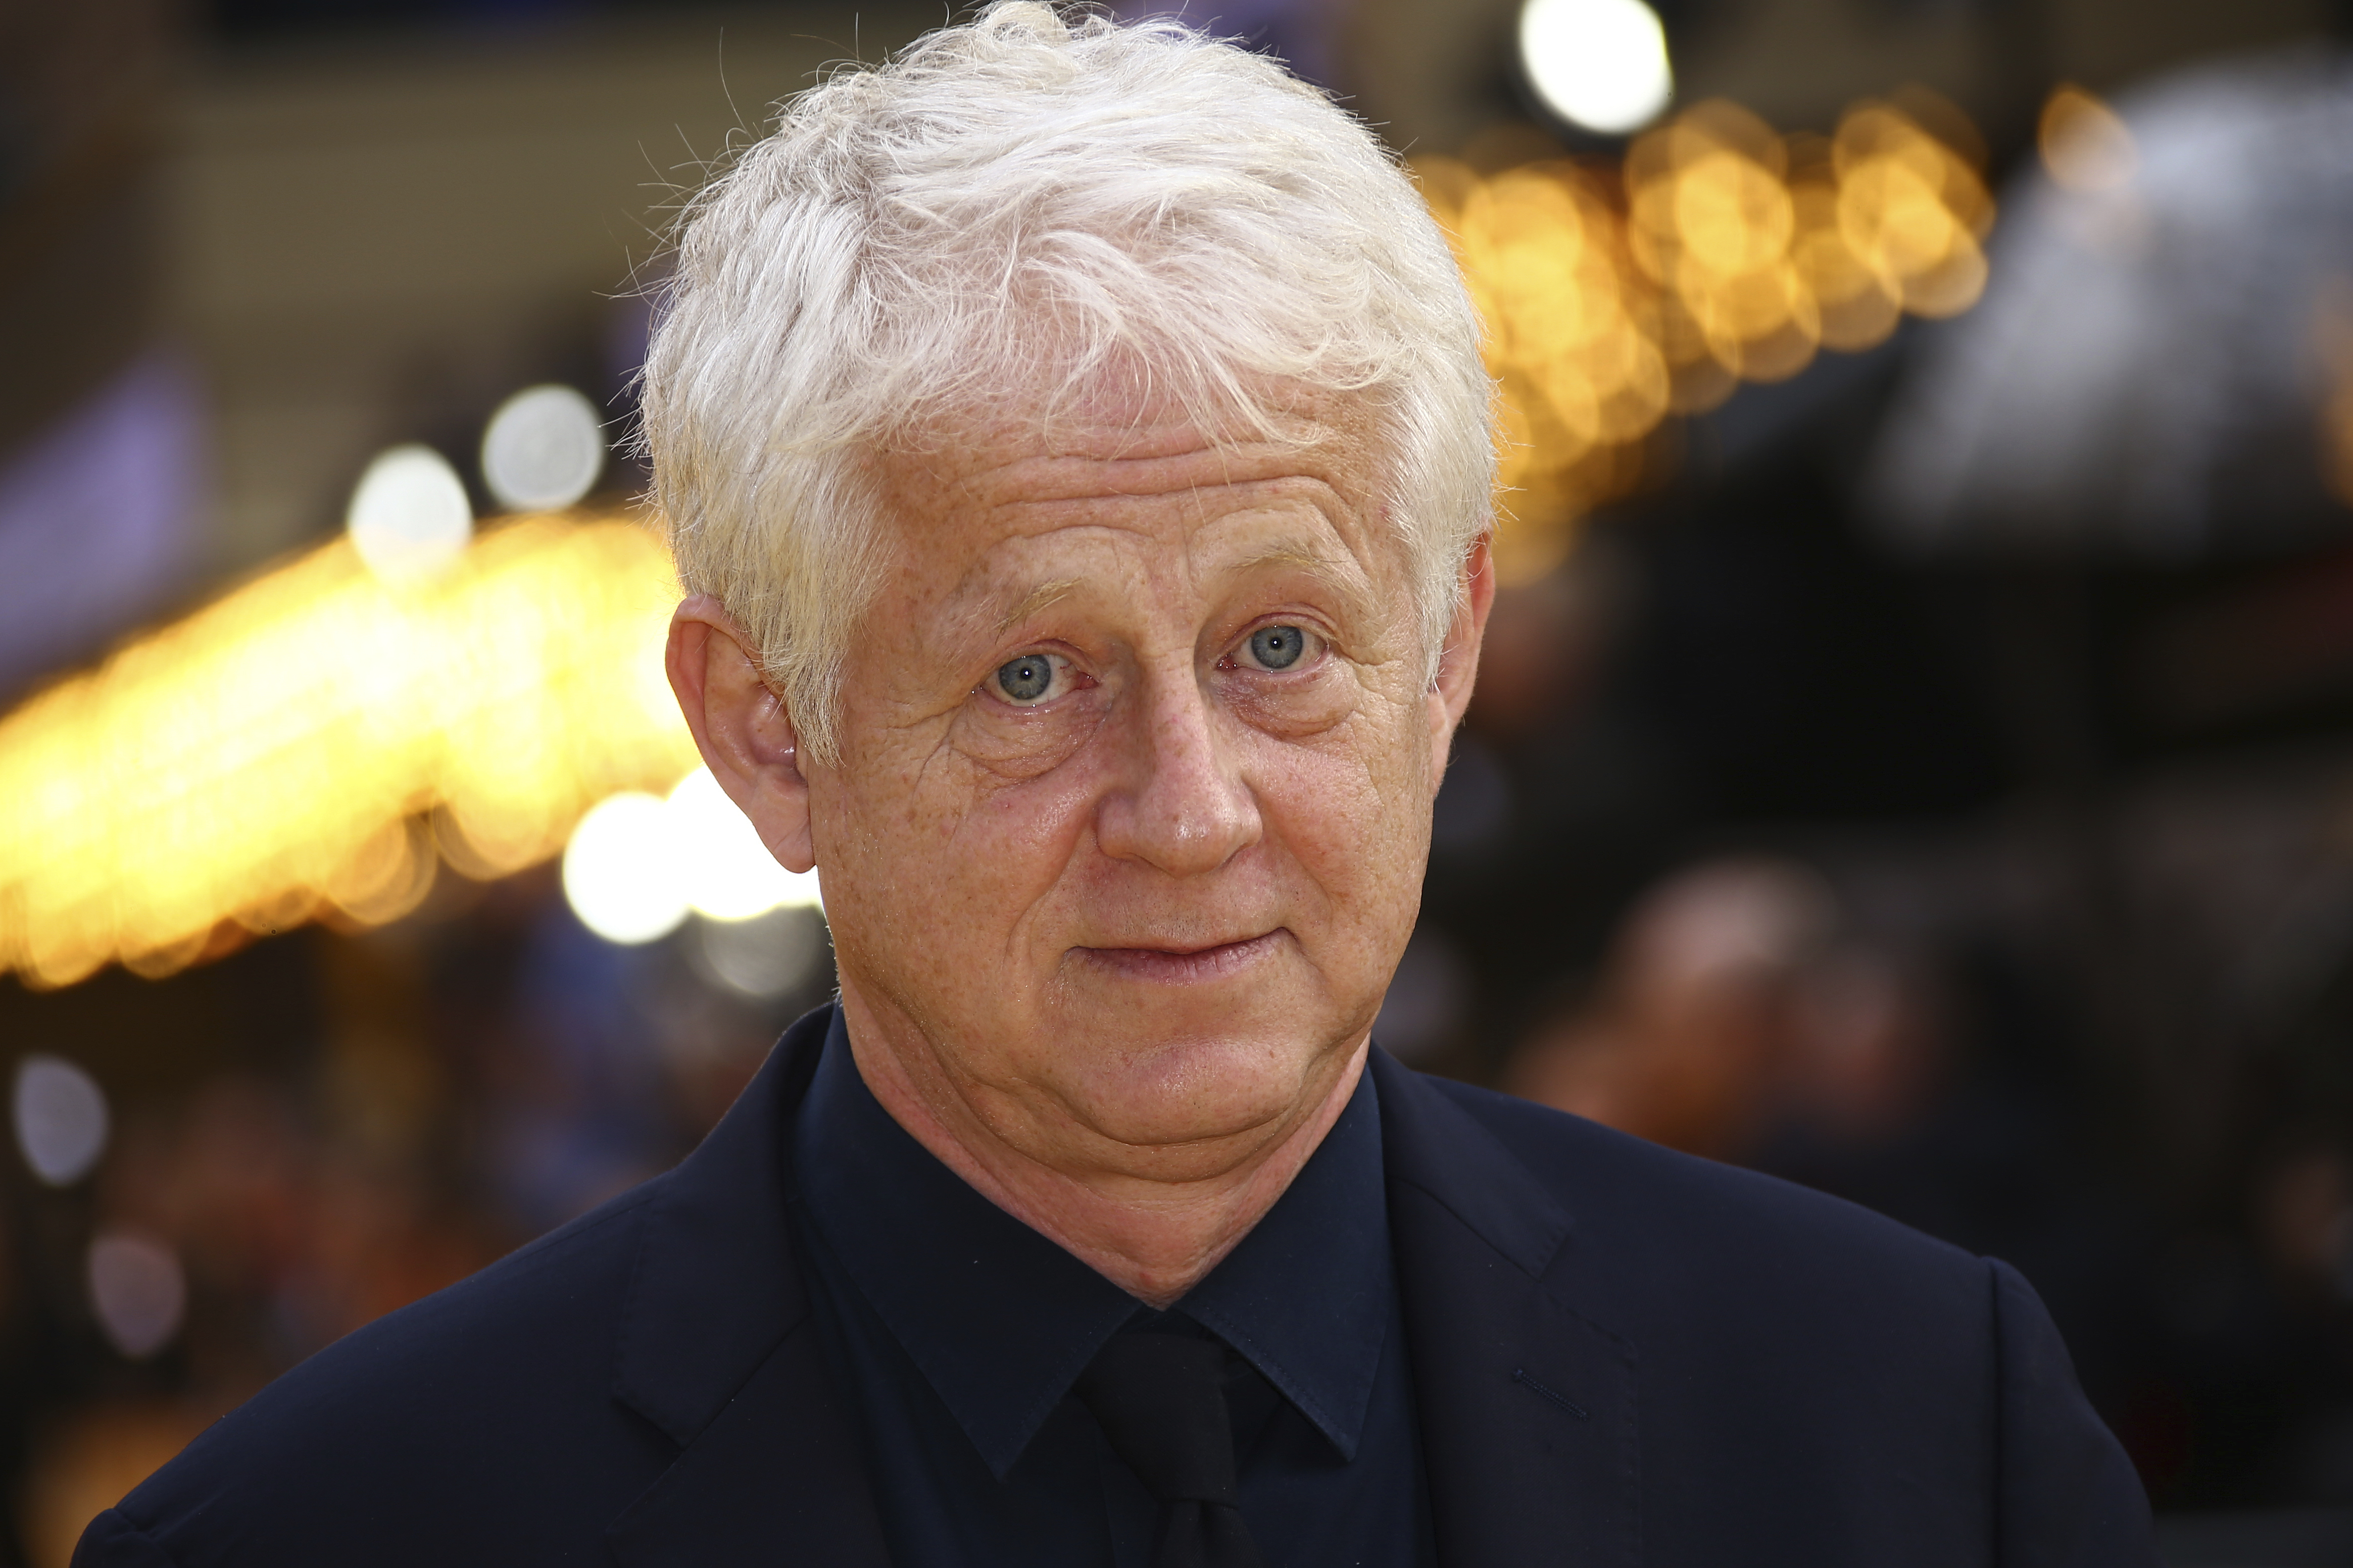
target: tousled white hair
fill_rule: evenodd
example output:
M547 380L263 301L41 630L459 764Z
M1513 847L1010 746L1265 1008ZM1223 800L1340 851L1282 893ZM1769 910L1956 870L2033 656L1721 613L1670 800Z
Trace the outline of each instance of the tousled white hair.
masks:
M684 587L716 595L744 630L816 761L838 755L838 681L848 642L878 583L885 541L871 460L944 417L1069 391L1106 372L1143 376L1203 427L1281 428L1269 387L1366 396L1379 418L1382 503L1406 554L1430 676L1461 595L1465 555L1493 516L1492 386L1480 360L1478 321L1443 238L1407 176L1365 126L1268 58L1166 21L1128 26L1013 0L918 40L884 66L847 69L784 104L774 130L688 203L642 384L643 439Z

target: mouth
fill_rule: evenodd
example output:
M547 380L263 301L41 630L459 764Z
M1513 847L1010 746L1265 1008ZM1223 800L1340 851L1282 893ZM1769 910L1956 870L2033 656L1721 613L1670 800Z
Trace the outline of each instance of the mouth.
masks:
M1084 947L1071 950L1085 962L1108 970L1124 978L1164 984L1198 984L1224 978L1271 954L1288 936L1286 929L1279 928L1253 937L1198 947Z

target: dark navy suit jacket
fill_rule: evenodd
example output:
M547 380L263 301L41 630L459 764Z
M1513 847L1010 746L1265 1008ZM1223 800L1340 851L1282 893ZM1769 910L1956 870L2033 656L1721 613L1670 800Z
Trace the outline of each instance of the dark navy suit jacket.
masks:
M1797 1565L1811 1568L1927 1568L1947 1564L2155 1564L2144 1497L2126 1457L2084 1403L2047 1314L2018 1275L1836 1200L1666 1151L1533 1105L1416 1075L1375 1051L1392 1223L1440 1558L1451 1568ZM684 1163L467 1280L346 1337L267 1388L89 1527L78 1568L590 1563L883 1568L887 1559L854 1420L830 1384L788 1238L792 1121L830 1016L823 1011L796 1025L721 1125Z

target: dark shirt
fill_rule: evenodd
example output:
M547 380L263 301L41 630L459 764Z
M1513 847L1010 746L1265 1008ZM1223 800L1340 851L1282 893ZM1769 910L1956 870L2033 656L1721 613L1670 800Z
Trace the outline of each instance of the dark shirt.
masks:
M1153 1310L979 1194L897 1126L862 1082L838 1016L797 1120L796 1226L833 1373L863 1426L869 1468L898 1568L1146 1568L1157 1509L1070 1390L1103 1342L1124 1326L1211 1334L1240 1352L1226 1384L1236 1432L1241 1510L1270 1568L1423 1568L1436 1562L1388 1220L1378 1110L1370 1073L1288 1191L1227 1258L1166 1315Z

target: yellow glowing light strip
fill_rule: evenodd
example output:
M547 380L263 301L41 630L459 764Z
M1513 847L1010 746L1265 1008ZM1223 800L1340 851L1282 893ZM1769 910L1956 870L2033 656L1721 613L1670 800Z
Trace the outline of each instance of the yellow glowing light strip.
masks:
M666 788L691 768L695 754L662 676L659 649L676 587L666 549L649 531L628 521L533 517L486 531L443 580L401 590L379 582L340 539L120 649L99 668L42 691L0 722L0 964L43 986L70 984L113 960L154 975L320 914L373 924L404 914L424 897L441 859L479 879L505 874L555 854L586 807L617 789Z

